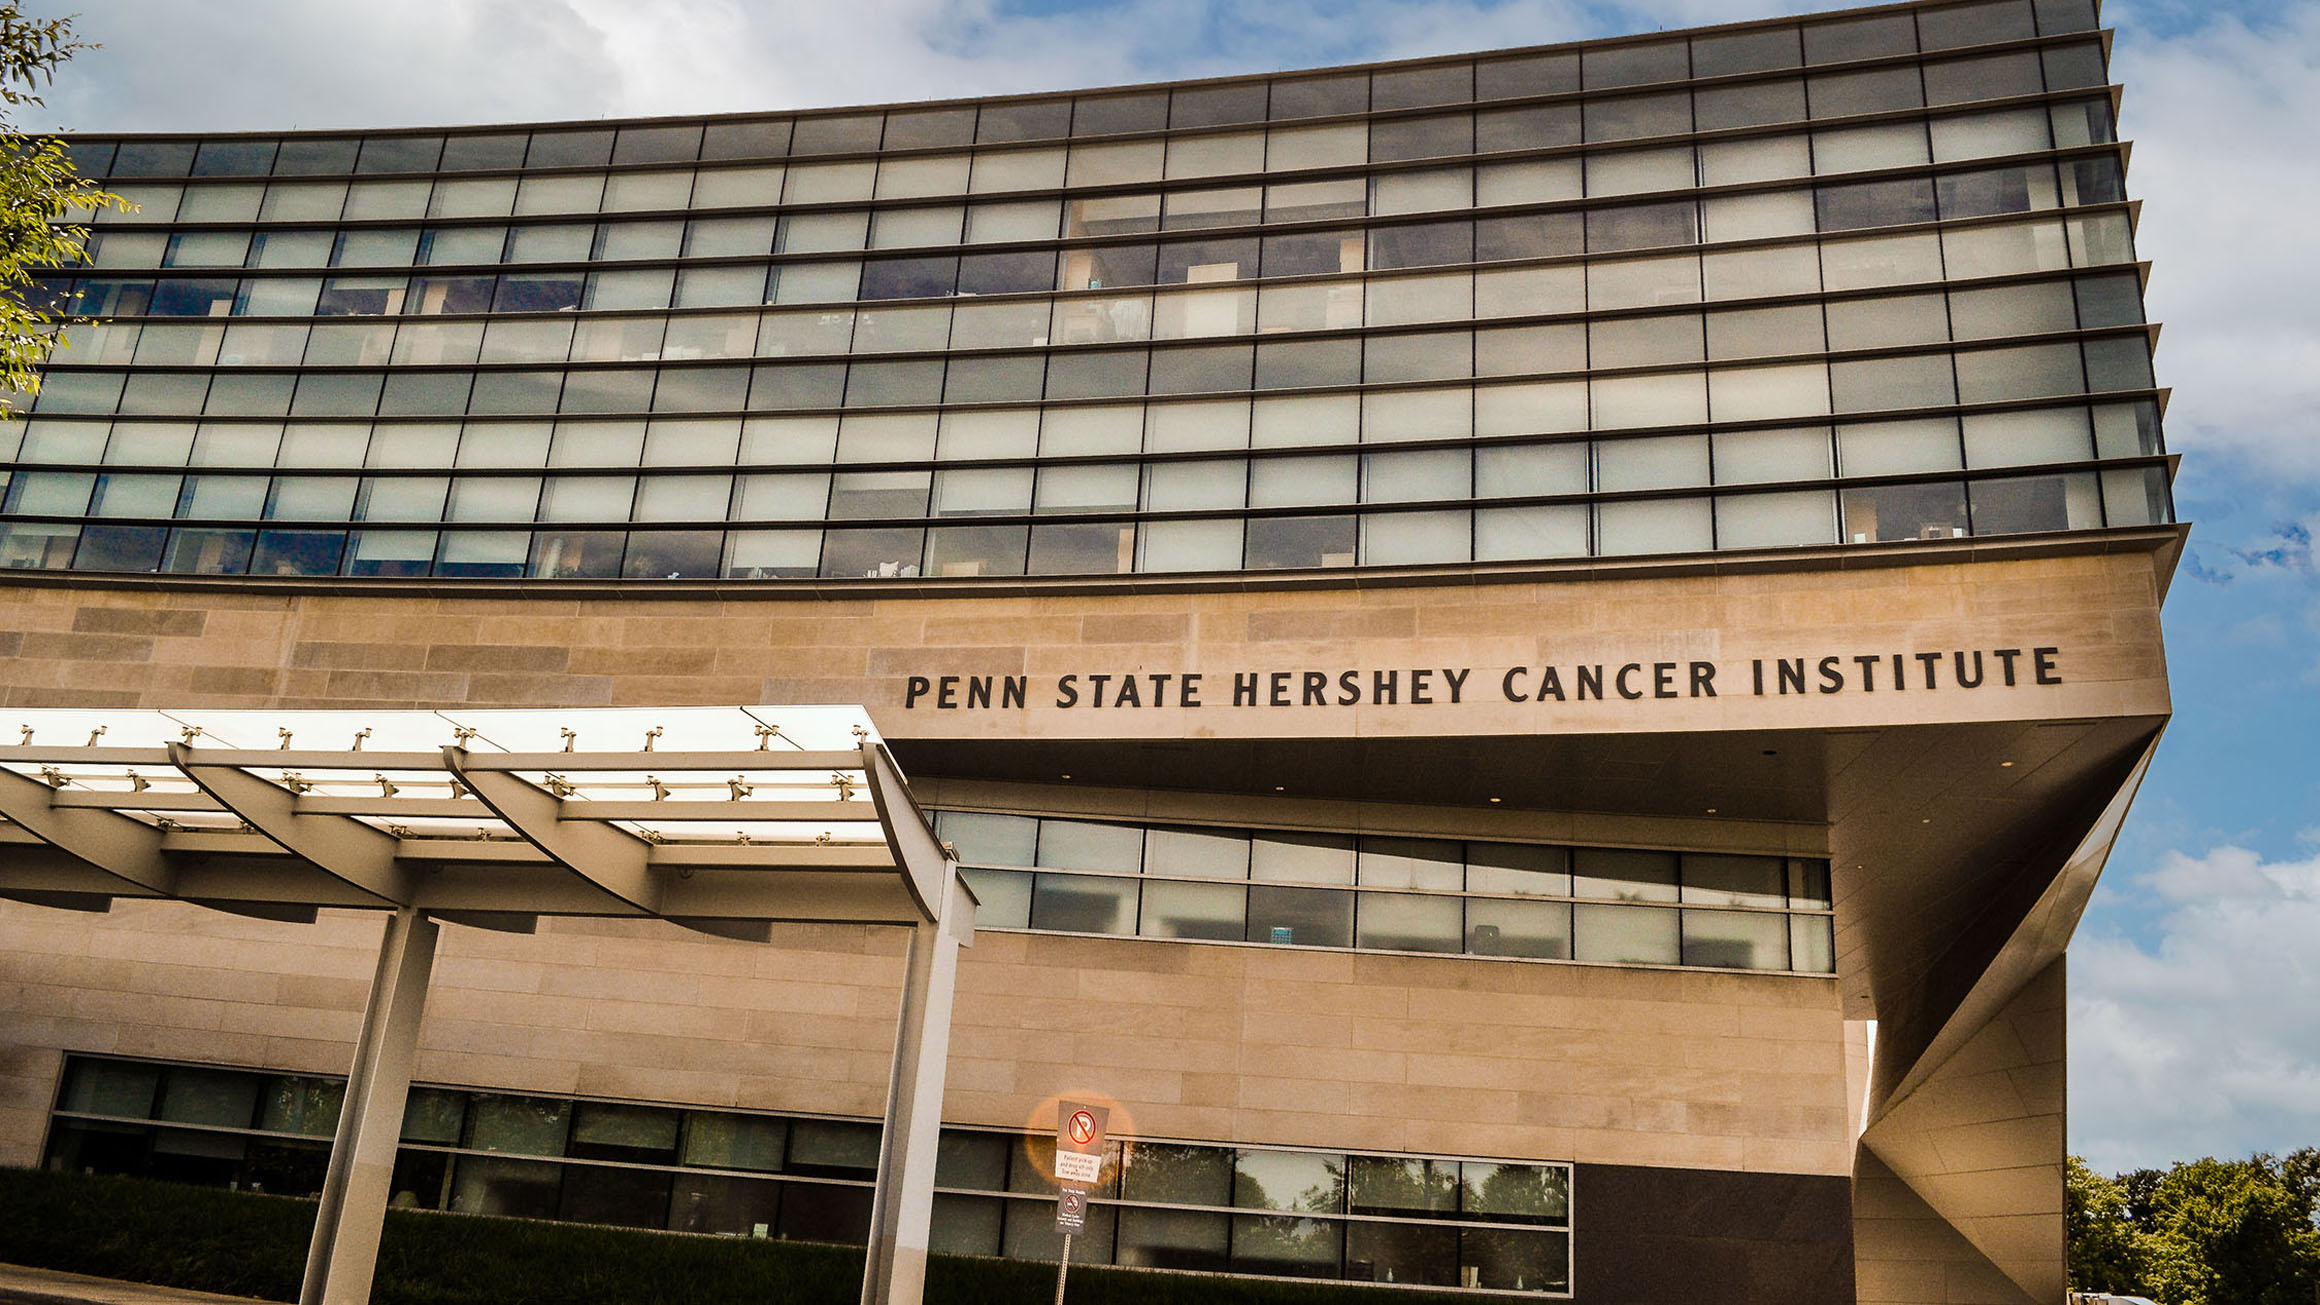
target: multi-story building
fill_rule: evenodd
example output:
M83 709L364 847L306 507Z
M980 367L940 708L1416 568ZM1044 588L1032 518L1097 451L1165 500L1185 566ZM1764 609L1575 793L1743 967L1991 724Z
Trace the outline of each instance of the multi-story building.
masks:
M1057 1094L1109 1098L1125 1142L1077 1256L1120 1263L1629 1301L2052 1301L2062 1294L2063 948L2169 708L2157 614L2178 548L2106 47L2092 0L1886 7L1569 46L1164 86L787 114L472 129L75 140L79 162L139 206L99 217L93 261L53 282L87 316L1 439L8 706L205 708L865 704L977 884L982 930L960 971L937 1249L1053 1255L1037 1131ZM767 948L635 921L561 922L532 935L447 934L396 1189L405 1203L748 1235L859 1238L893 1017L893 948L873 929L799 926ZM295 925L123 898L105 915L9 905L0 1158L310 1188L378 926L360 911Z

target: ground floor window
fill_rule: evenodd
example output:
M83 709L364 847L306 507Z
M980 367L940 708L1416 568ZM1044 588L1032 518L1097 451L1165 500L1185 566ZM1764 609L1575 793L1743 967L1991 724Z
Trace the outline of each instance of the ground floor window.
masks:
M1187 1141L1113 1140L1073 1260L1122 1266L1565 1295L1571 1291L1571 1165L1492 1159L1243 1147ZM880 1133L874 1120L720 1110L413 1086L391 1189L395 1206L723 1235L859 1244L866 1241ZM76 1055L68 1057L46 1145L46 1166L299 1196L319 1193L345 1088L338 1078ZM1052 1138L1001 1130L943 1128L932 1235L935 1252L1050 1260L1058 1256Z

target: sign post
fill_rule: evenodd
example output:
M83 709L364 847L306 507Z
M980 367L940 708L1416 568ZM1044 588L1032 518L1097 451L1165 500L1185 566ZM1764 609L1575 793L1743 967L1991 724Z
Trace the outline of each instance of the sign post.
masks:
M1060 1189L1055 1225L1063 1235L1062 1252L1059 1260L1055 1305L1063 1305L1073 1237L1085 1227L1088 1192L1098 1180L1102 1166L1104 1134L1108 1116L1107 1108L1067 1100L1059 1102L1055 1155L1055 1174Z

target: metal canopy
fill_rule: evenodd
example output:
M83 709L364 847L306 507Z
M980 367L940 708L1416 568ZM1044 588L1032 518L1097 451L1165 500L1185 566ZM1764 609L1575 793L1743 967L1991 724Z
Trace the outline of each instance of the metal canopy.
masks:
M897 838L941 854L908 800L881 802L903 782L864 711L848 707L729 708L555 711L15 711L0 717L0 894L48 905L101 909L114 897L173 897L278 919L328 907L415 907L447 919L507 925L540 915L653 916L727 935L770 920L913 924L933 920L942 885L901 858Z
M362 1305L368 1298L441 920L530 933L541 914L656 918L727 937L768 940L776 920L898 925L910 929L862 1300L900 1305L922 1298L957 949L971 941L975 901L861 708L820 706L525 711L272 711L20 710L0 716L0 896L52 907L104 911L118 898L170 898L269 919L312 921L321 907L373 908L388 916L307 1261L301 1305Z

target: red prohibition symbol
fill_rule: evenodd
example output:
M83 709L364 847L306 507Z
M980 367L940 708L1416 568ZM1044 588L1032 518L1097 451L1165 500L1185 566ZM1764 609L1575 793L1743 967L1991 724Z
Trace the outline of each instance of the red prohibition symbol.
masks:
M1091 1113L1085 1110L1077 1110L1068 1119L1067 1131L1071 1141L1076 1145L1086 1145L1095 1137L1097 1130L1096 1122Z

